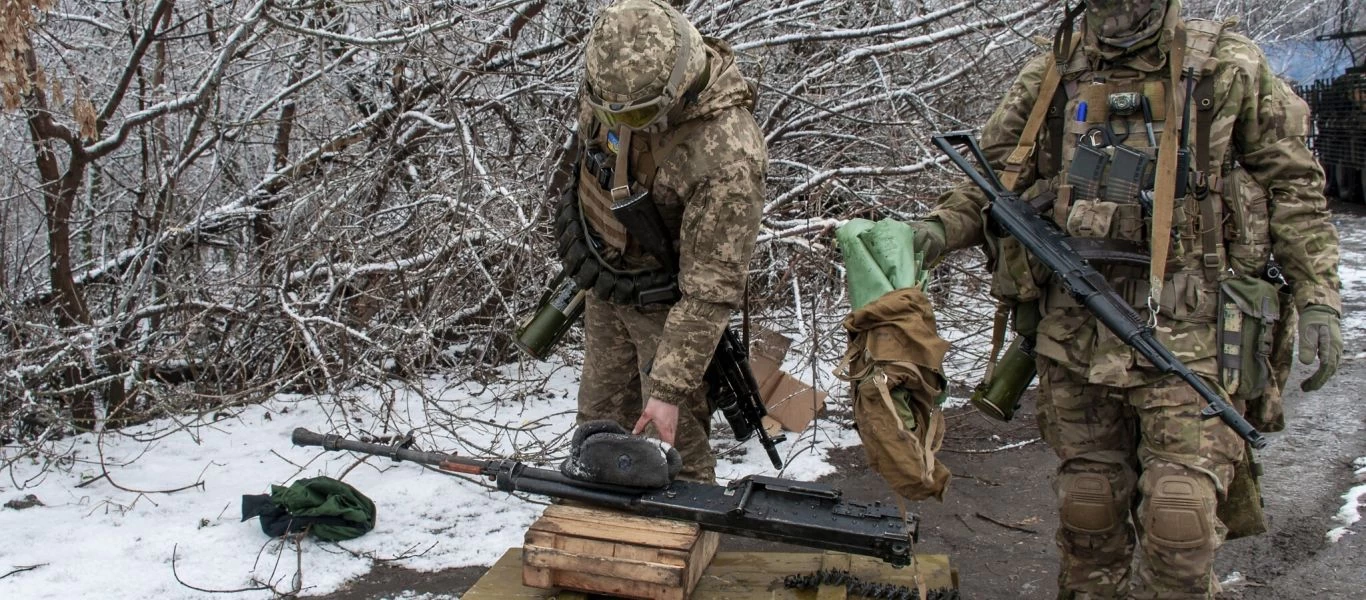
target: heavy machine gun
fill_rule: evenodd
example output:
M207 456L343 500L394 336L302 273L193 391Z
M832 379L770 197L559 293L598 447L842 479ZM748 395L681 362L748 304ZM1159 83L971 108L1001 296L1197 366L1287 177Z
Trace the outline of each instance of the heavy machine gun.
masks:
M874 557L900 567L911 563L913 545L918 535L918 517L908 512L904 517L896 510L880 503L865 504L843 500L841 491L823 484L759 476L744 477L724 486L677 480L662 488L642 489L578 481L553 470L532 467L511 459L483 460L411 449L411 437L395 445L373 444L296 428L291 436L295 446L317 446L329 451L344 450L427 465L446 472L479 476L492 480L500 491L528 493L575 501L645 516L693 522L707 530Z

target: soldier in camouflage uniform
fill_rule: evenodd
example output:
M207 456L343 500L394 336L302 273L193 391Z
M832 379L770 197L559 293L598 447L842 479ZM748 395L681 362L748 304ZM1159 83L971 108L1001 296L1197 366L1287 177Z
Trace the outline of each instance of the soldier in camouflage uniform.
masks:
M662 0L621 0L601 10L588 38L578 126L580 140L576 194L561 203L561 252L565 267L589 293L585 310L585 365L578 397L579 422L609 418L638 433L652 429L663 440L677 446L684 460L681 478L714 481L715 461L708 442L712 410L705 394L704 375L732 312L739 308L760 223L767 159L764 139L752 114L755 93L739 71L729 45L703 36L676 10ZM658 208L678 258L676 279L614 217L609 206L639 192L648 192ZM645 294L648 282L675 281L677 291L662 298ZM602 176L601 164L612 168L613 177ZM588 245L565 237L586 237ZM624 166L629 178L616 179ZM574 227L578 214L585 228Z
M1177 0L1089 0L1068 15L1052 51L1029 62L983 129L982 146L998 172L1013 172L1014 189L1072 235L1148 248L1158 236L1170 236L1171 252L1160 293L1150 294L1149 269L1117 265L1100 267L1112 286L1146 316L1156 307L1156 337L1190 367L1226 393L1240 410L1254 402L1279 401L1281 377L1242 383L1228 376L1240 350L1236 333L1221 338L1221 328L1242 316L1226 298L1242 286L1256 287L1273 253L1294 291L1281 297L1299 311L1300 361L1320 367L1301 387L1316 390L1335 372L1341 353L1338 241L1322 194L1324 174L1306 146L1307 107L1273 72L1255 43L1211 21L1182 20ZM1245 452L1245 443L1218 419L1200 419L1200 397L1181 381L1155 371L1062 290L1056 279L1038 272L1012 282L997 269L993 292L1017 306L1015 330L1036 337L1040 383L1037 418L1043 437L1062 460L1054 484L1059 506L1060 598L1211 598L1218 588L1210 567L1227 530L1215 513ZM1186 174L1189 194L1173 201L1173 231L1151 231L1151 217L1134 198L1102 188L1082 193L1085 178L1069 179L1069 168L1083 143L1113 154L1116 143L1158 156L1143 123L1151 122L1157 133L1181 126L1188 77L1194 87L1189 142L1194 155ZM983 195L968 183L947 192L929 218L912 224L934 253L984 244ZM1155 114L1148 120L1140 111L1122 110L1126 92L1141 95ZM1037 103L1046 122L1030 140L1024 133ZM1050 70L1057 84L1050 100L1040 102ZM1082 17L1076 48L1071 51L1072 23ZM1188 67L1177 82L1168 60ZM1172 49L1185 37L1184 59ZM999 265L1012 260L1003 254L994 257Z

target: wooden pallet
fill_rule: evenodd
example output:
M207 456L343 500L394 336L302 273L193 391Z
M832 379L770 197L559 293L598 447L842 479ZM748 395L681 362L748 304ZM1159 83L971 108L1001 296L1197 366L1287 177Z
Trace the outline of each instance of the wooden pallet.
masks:
M864 580L916 588L918 579L927 589L958 588L957 573L951 567L946 555L917 554L914 566L898 569L875 559L834 552L819 553L765 552L718 552L692 592L690 600L845 600L845 590L841 587L827 586L814 590L794 590L783 587L783 578L789 575L810 573L822 569L846 570ZM514 548L507 551L479 581L462 596L462 600L582 600L591 596L582 592L529 587L522 584L523 549Z
M536 588L558 588L630 598L666 600L682 600L690 594L715 554L719 538L718 534L701 530L696 524L664 519L642 517L616 511L568 505L551 505L527 532L522 556L524 585Z

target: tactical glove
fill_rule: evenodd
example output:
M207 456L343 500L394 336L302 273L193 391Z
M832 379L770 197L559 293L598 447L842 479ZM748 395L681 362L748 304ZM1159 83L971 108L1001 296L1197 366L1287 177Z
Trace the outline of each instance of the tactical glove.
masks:
M1306 392L1318 390L1335 374L1341 360L1343 344L1339 314L1331 308L1321 305L1310 305L1301 312L1299 318L1299 361L1306 365L1312 364L1316 356L1320 364L1318 370L1301 384L1301 389Z
M602 420L583 423L576 431L571 444L571 455L561 465L560 470L566 476L575 480L637 488L657 488L667 486L682 468L682 457L675 448L659 440L631 435L615 421Z
M937 261L945 249L946 243L946 233L943 224L936 220L917 220L906 223L915 231L914 241L915 249L924 253L924 264L931 265Z

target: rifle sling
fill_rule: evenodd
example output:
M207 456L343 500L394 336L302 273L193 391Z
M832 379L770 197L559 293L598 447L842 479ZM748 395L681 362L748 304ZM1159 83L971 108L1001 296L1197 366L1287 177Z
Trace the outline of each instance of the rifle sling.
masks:
M1171 239L1177 177L1186 177L1188 173L1177 173L1177 155L1180 150L1177 135L1178 127L1166 126L1163 130L1158 151L1157 170L1151 226L1150 289L1149 308L1153 313L1151 320L1156 318L1156 299L1161 297ZM1177 18L1168 61L1172 93L1167 94L1167 113L1169 122L1172 116L1180 114L1184 95L1175 93L1180 87L1187 37L1183 22Z

